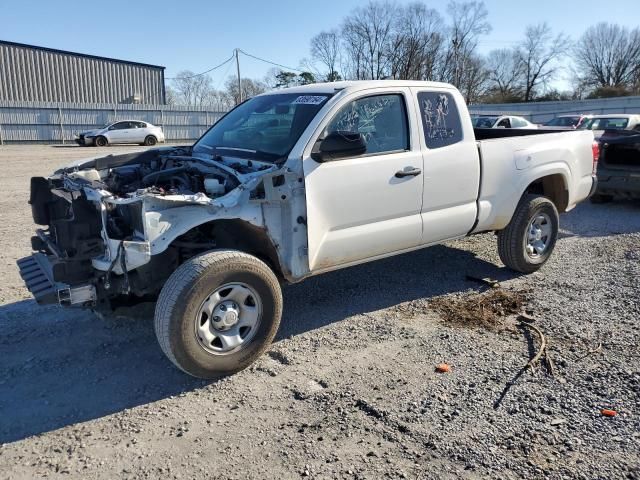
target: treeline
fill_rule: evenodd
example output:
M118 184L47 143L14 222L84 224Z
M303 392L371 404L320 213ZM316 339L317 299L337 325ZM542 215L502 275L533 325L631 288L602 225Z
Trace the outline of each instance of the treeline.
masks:
M374 1L353 11L335 29L318 33L311 41L310 50L313 62L321 70L316 76L326 79L379 79L386 78L443 81L456 85L470 102L513 102L627 95L640 93L640 28L631 29L606 23L600 23L589 28L575 41L560 32L555 32L545 23L527 26L521 39L515 39L512 47L494 50L483 56L479 51L480 42L491 32L488 9L482 1L451 1L443 13L420 2L403 5L388 2ZM558 92L552 88L552 83L562 73L572 79L573 89L567 92Z
M269 89L320 81L384 79L406 79L441 81L456 85L470 103L528 102L532 101L606 97L640 94L640 28L629 29L615 24L602 23L589 27L579 39L572 39L561 32L555 32L545 23L527 26L521 38L513 40L512 47L493 50L485 55L480 52L480 43L492 32L488 11L483 1L451 1L442 12L420 1L402 5L386 1L373 1L355 9L333 29L318 33L310 41L310 58L300 61L301 70L296 72L272 69L264 80L242 79L243 99ZM239 96L237 81L233 76L228 79L223 90L213 88L209 76L195 76L190 72L181 72L171 85L169 92L175 103L216 106L223 110L237 103ZM562 75L571 79L572 89L559 93L552 85Z

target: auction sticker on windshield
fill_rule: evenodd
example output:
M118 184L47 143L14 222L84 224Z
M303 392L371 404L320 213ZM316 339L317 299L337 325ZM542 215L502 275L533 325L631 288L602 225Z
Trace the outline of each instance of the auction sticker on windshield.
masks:
M325 96L312 96L306 95L308 96L300 96L293 101L292 104L299 104L318 105L325 101L327 97Z

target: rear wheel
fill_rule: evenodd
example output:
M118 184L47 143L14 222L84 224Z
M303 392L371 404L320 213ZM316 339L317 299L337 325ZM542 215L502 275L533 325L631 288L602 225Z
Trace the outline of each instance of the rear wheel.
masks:
M256 257L234 250L222 250L211 252L192 258L179 267L170 277L160 293L155 314L155 331L162 350L175 365L190 375L209 379L234 373L245 368L253 362L268 348L278 329L282 310L282 297L278 279L269 267Z
M96 146L101 147L107 146L108 142L106 138L103 136L98 136L95 140L95 144Z
M152 135L150 135L145 138L144 145L148 146L152 146L156 145L157 141L156 137Z
M549 258L555 246L559 228L559 216L555 205L547 197L536 195L525 195L520 201L511 221L506 228L498 233L498 249L500 258L505 265L514 270L525 273L530 273L540 269Z

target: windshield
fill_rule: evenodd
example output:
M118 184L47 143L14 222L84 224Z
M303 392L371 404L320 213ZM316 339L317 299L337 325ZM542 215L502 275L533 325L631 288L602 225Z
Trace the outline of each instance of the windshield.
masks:
M476 128L492 128L494 124L495 124L499 117L483 116L482 116L475 118L473 121L473 126Z
M577 128L582 129L595 130L616 129L624 129L627 127L629 120L626 118L602 118L594 117L596 118L587 119Z
M316 94L282 93L255 97L241 104L227 114L206 132L196 143L193 149L193 153L226 154L231 153L235 155L269 161L276 161L286 157L310 122L330 97L328 94Z
M579 123L580 117L557 117L543 124L546 126L550 126L571 127L575 126Z

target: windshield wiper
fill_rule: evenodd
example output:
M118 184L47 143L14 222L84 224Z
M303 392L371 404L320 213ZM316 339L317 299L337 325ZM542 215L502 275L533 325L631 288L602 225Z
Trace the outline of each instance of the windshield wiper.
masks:
M214 157L221 156L221 151L225 151L240 152L249 155L256 160L261 159L255 157L261 157L269 161L276 162L286 157L275 153L258 150L248 149L239 147L217 146L211 146L203 144L199 145L211 151L211 153Z

